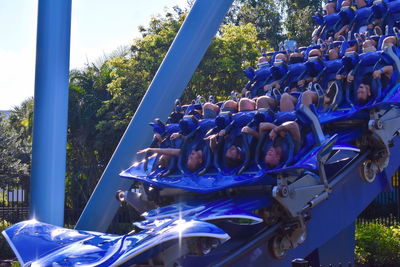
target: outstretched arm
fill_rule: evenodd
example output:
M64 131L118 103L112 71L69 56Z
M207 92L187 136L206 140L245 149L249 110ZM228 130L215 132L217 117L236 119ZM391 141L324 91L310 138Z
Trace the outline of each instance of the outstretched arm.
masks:
M141 150L137 152L138 155L148 153L148 152L160 154L164 155L177 156L178 156L181 150L182 149L166 148L147 148L142 150Z

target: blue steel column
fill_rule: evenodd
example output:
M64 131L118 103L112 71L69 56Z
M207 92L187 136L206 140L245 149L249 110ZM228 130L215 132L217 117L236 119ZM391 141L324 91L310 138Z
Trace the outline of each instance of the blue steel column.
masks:
M62 226L64 219L64 202L67 128L68 94L69 60L70 44L71 0L39 0L37 34L34 112L32 167L30 215L41 221Z
M153 133L147 124L155 118L165 119L172 109L174 100L180 97L205 53L211 41L215 35L223 18L234 0L197 0L193 6L177 35L161 65L139 107L129 125L85 208L75 228L80 229L100 231L106 231L116 212L119 205L114 196L118 189L128 189L133 182L119 177L118 173L130 166L136 159L135 152L149 144Z

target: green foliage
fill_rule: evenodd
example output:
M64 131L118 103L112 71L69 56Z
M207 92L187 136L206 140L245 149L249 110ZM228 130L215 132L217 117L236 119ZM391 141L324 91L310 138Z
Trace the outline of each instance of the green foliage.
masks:
M390 227L379 224L371 223L373 224L357 225L355 238L356 242L355 252L356 256L356 261L360 264L371 266L386 266L391 265L395 266L396 263L400 262L400 226L390 226Z
M253 24L256 30L258 40L267 40L274 49L278 49L278 45L284 38L283 33L282 16L280 10L280 3L273 0L236 0L228 14L226 21L226 23L230 23L237 25Z
M1 234L0 237L0 259L6 260L4 259L10 259L14 258L14 254L11 249L6 240ZM0 220L0 232L1 232L12 225L8 222L4 220Z
M296 40L299 46L308 46L311 41L311 35L313 31L315 26L312 17L316 12L321 12L322 2L321 0L286 0L282 2L282 6L286 13L286 18L284 22L285 29L287 30L287 39Z
M285 24L287 31L287 38L292 40L296 40L299 46L308 46L311 42L311 36L314 29L312 18L311 16L314 14L314 9L310 6L306 6L305 8L299 9L295 12L289 14Z
M22 183L28 183L28 179L30 170L31 148L31 135L32 123L33 103L32 99L28 99L19 107L14 108L11 112L8 119L0 116L0 188L5 188L8 186L14 186Z
M231 91L236 91L240 92L243 86L246 82L246 79L242 72L244 68L250 65L254 66L259 55L259 48L264 47L269 48L268 42L264 41L259 41L257 37L257 32L255 28L252 24L240 25L242 26L227 25L221 26L220 35L213 40L203 59L187 87L182 98L184 102L188 102L197 95L201 95L206 96L210 95L219 96L228 96Z

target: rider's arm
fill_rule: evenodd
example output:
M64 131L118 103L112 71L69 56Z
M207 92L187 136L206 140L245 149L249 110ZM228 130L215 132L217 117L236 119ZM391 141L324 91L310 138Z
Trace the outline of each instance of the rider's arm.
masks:
M141 150L136 153L139 154L143 154L148 152L160 154L164 155L177 156L178 156L181 150L182 149L168 148L147 148L142 150Z
M258 131L257 131L253 129L248 126L246 126L242 128L241 132L247 134L248 134L258 139L259 137L259 135Z
M261 124L260 122L259 131L260 134L266 131L272 130L273 129L277 127L275 124L267 122L262 122Z
M280 132L280 131L284 131L289 132L292 136L294 140L299 141L301 140L301 136L299 127L297 123L293 121L288 121L290 122L285 122L276 128L275 131Z

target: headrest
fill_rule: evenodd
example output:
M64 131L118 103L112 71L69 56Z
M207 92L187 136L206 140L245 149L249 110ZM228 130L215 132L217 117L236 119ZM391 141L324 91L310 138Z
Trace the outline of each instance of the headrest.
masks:
M357 53L355 52L349 52L341 59L344 67L349 70L353 69L357 64L359 62L359 58Z
M225 128L231 123L232 119L232 113L229 111L223 111L225 112L220 112L215 121L216 126L220 129L224 129Z
M313 21L317 24L319 25L323 25L324 23L324 18L320 15L314 15L316 16L312 16Z
M274 80L278 80L280 79L286 74L287 70L287 66L285 65L281 65L279 66L274 66L270 68L271 74Z
M382 18L386 13L387 12L387 8L380 0L378 1L374 1L372 8L372 12L374 13L374 17L378 19Z
M307 70L312 77L313 77L317 76L324 67L323 62L320 60L311 62L309 61L305 63Z
M327 15L324 16L324 20L327 26L331 26L335 24L336 24L336 23L340 18L339 14L338 13L335 13Z
M279 125L285 122L289 121L293 121L297 120L297 117L296 112L294 109L293 111L279 112L278 111L275 115L275 119L274 124Z
M153 132L156 133L160 134L161 135L165 133L165 127L166 129L164 122L163 124L159 118L157 118L153 121L155 122L150 122L149 125L153 127Z
M350 7L346 7L340 10L339 15L342 20L344 24L348 24L355 16L355 11Z
M197 128L198 122L198 121L194 116L190 115L185 115L181 121L179 122L179 126L181 130L181 132L185 135L187 135Z
M270 122L274 120L275 116L275 114L271 109L267 108L261 108L259 109L258 109L256 114L254 116L253 120L258 124L262 122L266 122L266 121Z
M357 20L360 20L368 18L371 14L372 12L372 8L370 7L362 7L364 8L360 8L355 11L356 12L356 16Z
M387 5L388 11L392 13L395 13L400 11L400 1L390 1L392 2L388 2Z
M295 63L297 64L292 64L288 66L288 73L290 77L289 78L293 80L294 79L301 74L306 70L306 67L304 63ZM289 73L290 71L290 75Z
M337 72L343 65L342 60L340 59L335 59L337 60L332 60L324 61L324 64L327 69L328 74L329 73L333 72Z
M244 73L249 80L252 81L254 77L255 73L254 69L252 67L248 67L244 70L243 71Z
M270 68L260 68L262 69L258 69L255 71L254 80L260 81L261 80L266 80L271 74Z
M168 118L168 123L179 123L179 122L183 117L184 116L182 112L173 111Z

